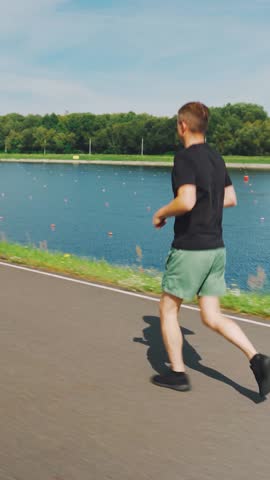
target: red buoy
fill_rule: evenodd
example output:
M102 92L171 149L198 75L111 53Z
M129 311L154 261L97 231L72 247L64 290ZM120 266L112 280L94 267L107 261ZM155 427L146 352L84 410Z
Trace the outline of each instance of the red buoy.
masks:
M244 181L246 184L249 180L249 177L250 176L246 175L244 177Z

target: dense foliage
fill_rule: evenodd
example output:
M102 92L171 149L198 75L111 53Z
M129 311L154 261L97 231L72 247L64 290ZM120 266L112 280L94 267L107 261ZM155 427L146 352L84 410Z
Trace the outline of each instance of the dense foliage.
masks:
M127 113L94 115L90 113L75 113L64 115L48 114L43 116L37 115L29 115L25 116L13 113L0 117L0 151L5 151L9 153L87 153L89 149L89 141L91 137L91 147L93 153L139 154L141 150L141 139L144 138L144 154L161 154L173 152L178 141L176 134L176 116L168 118L130 112ZM224 155L270 155L270 119L264 109L260 105L241 103L224 105L224 107L211 107L211 113L207 141Z

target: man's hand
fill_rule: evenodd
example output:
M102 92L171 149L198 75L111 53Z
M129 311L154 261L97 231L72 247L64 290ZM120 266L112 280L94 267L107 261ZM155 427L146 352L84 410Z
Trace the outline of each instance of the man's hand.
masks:
M163 227L166 223L166 218L160 215L159 211L158 211L154 214L153 219L153 224L155 228L159 229Z

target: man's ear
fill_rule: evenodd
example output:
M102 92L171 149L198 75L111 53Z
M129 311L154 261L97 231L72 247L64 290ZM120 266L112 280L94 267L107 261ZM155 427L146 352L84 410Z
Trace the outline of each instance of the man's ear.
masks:
M182 135L184 135L187 130L188 126L187 128L187 125L185 121L182 121L181 124Z
M177 124L177 128L179 137L182 138L183 135L185 130L183 127L185 123L186 122L180 121Z

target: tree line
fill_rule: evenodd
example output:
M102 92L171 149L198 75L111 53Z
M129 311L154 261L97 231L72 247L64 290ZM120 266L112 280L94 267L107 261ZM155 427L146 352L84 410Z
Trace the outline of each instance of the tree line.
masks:
M170 154L174 152L178 142L176 131L176 115L172 117L158 117L144 113L140 114L129 112L113 114L71 113L63 115L47 114L43 116L30 114L26 116L15 113L11 113L0 117L0 151L11 153L88 153L90 144L92 153L129 154L141 154L141 140L144 140L144 153L154 155ZM210 108L210 120L207 135L207 142L224 155L270 155L270 118L262 106L249 103L236 103L223 106Z

